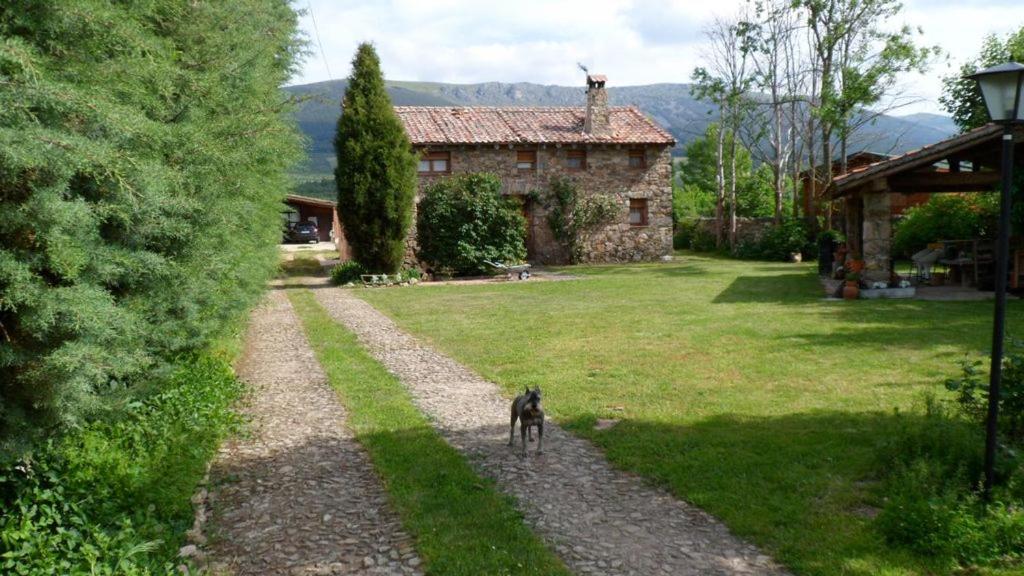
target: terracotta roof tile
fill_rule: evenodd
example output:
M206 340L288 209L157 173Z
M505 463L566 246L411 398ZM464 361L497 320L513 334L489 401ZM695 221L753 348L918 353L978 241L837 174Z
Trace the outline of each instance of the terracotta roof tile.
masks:
M574 144L591 143L632 144L654 144L675 145L675 139L634 107L609 107L611 135L599 136L583 133L585 107L448 107L396 106L395 111L404 124L411 142L416 145L477 144Z

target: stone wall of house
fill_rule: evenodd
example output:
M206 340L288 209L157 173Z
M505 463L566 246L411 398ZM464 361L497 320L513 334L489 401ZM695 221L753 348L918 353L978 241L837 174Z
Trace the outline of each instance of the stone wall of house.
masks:
M615 197L620 210L613 222L593 232L585 238L584 262L619 262L655 260L672 252L672 206L670 150L667 146L645 146L646 167L633 169L629 165L629 147L610 145L580 147L550 145L536 148L500 146L469 146L446 148L431 148L430 151L448 151L451 155L450 173L490 172L499 176L503 183L503 193L521 199L530 229L529 254L531 261L542 263L564 263L567 259L566 250L555 238L547 223L547 215L541 203L531 198L533 192L544 193L552 177L568 177L574 180L583 195L603 194ZM629 199L647 198L648 222L642 226L629 225ZM536 170L526 171L516 169L517 151L536 149L537 165ZM567 168L568 151L586 149L586 168L581 170ZM447 175L421 174L419 178L420 191L432 182ZM407 258L415 254L415 234L411 233Z

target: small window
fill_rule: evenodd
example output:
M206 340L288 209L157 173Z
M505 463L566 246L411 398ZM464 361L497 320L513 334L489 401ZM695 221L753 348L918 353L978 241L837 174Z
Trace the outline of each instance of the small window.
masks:
M568 169L575 170L581 170L586 169L587 164L586 161L586 150L569 150L567 153L566 166Z
M628 162L629 168L636 169L641 169L646 168L646 160L645 151L642 149L634 149L629 151Z
M632 198L629 202L629 223L633 226L644 226L648 225L648 200L645 198Z
M422 155L418 165L418 171L421 173L446 173L450 171L450 152L430 152Z
M518 151L517 156L516 169L522 171L531 171L536 169L536 151Z

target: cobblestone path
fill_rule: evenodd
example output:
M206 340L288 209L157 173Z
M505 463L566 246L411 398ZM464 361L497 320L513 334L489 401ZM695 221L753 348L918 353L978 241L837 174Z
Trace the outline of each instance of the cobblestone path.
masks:
M314 285L317 297L334 319L353 331L376 359L400 379L410 391L419 408L431 417L446 440L465 454L478 472L495 480L501 489L515 497L530 526L554 548L572 570L580 574L649 575L786 574L769 557L731 534L721 522L701 510L648 485L633 475L613 469L594 446L565 432L552 423L545 427L545 455L519 460L507 446L509 401L500 394L498 387L401 331L390 319L345 289Z
M238 374L252 387L251 400L245 411L252 421L250 435L224 444L211 470L212 537L208 558L213 574L353 574L398 575L421 573L411 538L401 530L398 518L389 507L382 487L365 452L344 426L345 414L316 360L284 291L272 289L265 302L254 312Z

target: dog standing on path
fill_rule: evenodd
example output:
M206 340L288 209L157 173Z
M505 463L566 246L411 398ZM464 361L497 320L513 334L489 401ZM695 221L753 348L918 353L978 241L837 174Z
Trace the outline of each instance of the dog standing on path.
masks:
M538 445L536 455L542 454L544 419L544 415L541 405L541 392L538 386L532 391L527 387L523 395L517 396L513 401L511 407L511 415L510 434L508 446L514 446L514 433L516 421L520 421L520 429L522 441L522 447L521 456L526 457L527 436L532 443L532 427L536 427L538 431Z

